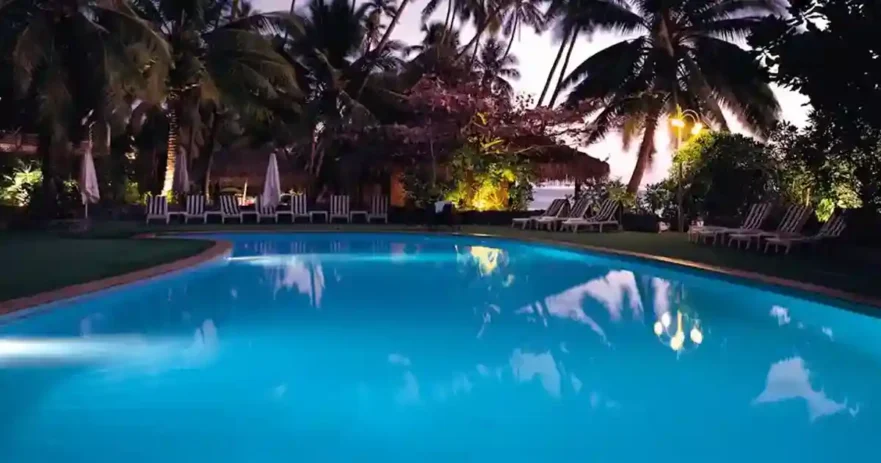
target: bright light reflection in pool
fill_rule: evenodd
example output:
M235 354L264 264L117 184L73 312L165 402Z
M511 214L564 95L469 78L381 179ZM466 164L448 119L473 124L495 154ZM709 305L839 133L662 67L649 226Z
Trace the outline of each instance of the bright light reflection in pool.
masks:
M644 264L549 247L539 247L493 239L360 234L224 235L235 244L234 256L221 265L116 290L2 322L0 329L0 409L7 424L0 436L0 454L3 462L291 462L354 462L558 461L677 462L685 458L716 462L773 461L877 461L876 435L881 426L881 320L813 302Z

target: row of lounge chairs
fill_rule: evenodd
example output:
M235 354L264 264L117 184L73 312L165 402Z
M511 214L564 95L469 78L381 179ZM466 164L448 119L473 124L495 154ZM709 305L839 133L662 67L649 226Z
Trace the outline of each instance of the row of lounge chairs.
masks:
M613 226L620 228L619 224L615 217L618 207L618 202L610 199L605 200L596 214L589 215L591 202L590 198L580 198L570 209L568 199L555 199L541 215L525 218L518 218L513 220L511 226L514 227L519 226L523 229L531 227L538 229L546 229L550 231L560 230L561 231L569 229L576 233L583 227L591 231L595 226L599 232L603 232L604 227Z
M164 221L167 225L173 216L181 216L185 224L192 220L200 220L206 223L210 216L218 216L223 224L232 219L242 223L245 215L254 215L258 223L268 219L278 222L280 217L289 216L293 222L300 218L307 218L313 223L316 217L321 217L329 223L335 220L344 220L350 223L357 217L363 217L368 224L376 219L388 224L388 197L378 196L371 198L369 210L350 210L350 197L343 195L330 196L329 210L309 210L306 194L289 195L288 205L282 207L262 205L259 196L253 210L243 211L236 197L229 195L219 196L219 209L213 210L206 209L206 196L198 195L190 195L186 197L185 210L177 212L169 211L168 203L165 196L156 196L148 199L146 213L146 222L153 220Z
M793 245L804 244L815 244L826 239L839 237L845 228L846 224L841 213L836 211L815 235L805 235L801 233L812 212L810 207L795 205L789 207L778 225L776 230L772 232L762 230L761 226L772 209L772 205L768 203L761 203L752 205L749 213L740 227L732 228L708 226L692 227L688 232L689 241L697 243L702 242L707 243L712 239L713 244L727 242L729 247L736 244L739 250L743 244L748 251L754 242L759 250L764 242L764 252L768 252L772 246L778 252L782 247L788 255Z

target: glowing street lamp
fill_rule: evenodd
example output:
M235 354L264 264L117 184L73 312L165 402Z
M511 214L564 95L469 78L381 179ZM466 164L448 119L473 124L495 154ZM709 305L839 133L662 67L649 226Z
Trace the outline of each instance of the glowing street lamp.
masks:
M677 107L677 113L675 117L671 119L670 123L676 130L676 150L678 154L682 141L682 131L686 126L686 119L690 118L694 124L690 133L694 136L699 135L705 127L699 114L693 110L688 109L683 111L682 109ZM677 212L678 232L684 231L684 224L682 212L682 183L684 175L683 170L683 162L680 156L678 164L679 178L677 184Z

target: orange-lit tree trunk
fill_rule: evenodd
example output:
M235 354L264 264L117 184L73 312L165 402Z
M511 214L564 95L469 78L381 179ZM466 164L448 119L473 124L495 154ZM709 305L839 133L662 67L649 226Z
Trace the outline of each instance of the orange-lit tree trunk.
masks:
M179 143L178 138L179 137L178 116L177 108L170 103L169 105L168 118L169 127L168 131L167 148L167 158L165 174L161 194L168 196L173 188L177 151Z

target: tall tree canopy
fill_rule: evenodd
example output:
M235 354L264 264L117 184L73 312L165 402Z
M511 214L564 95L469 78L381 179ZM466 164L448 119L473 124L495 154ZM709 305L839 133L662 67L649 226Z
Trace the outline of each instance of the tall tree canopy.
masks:
M759 136L766 135L776 121L780 110L778 103L768 84L768 76L749 52L729 40L744 38L767 14L781 11L781 5L775 0L740 1L728 0L688 1L634 0L632 4L609 10L608 25L627 34L637 34L635 38L623 40L591 56L576 67L564 81L564 85L573 87L567 102L589 102L588 109L595 117L588 130L587 142L599 140L612 131L621 131L626 150L633 139L641 136L637 162L628 186L629 191L636 192L655 151L654 140L658 127L680 107L697 111L711 124L722 130L728 129L723 109L730 112L749 129Z

